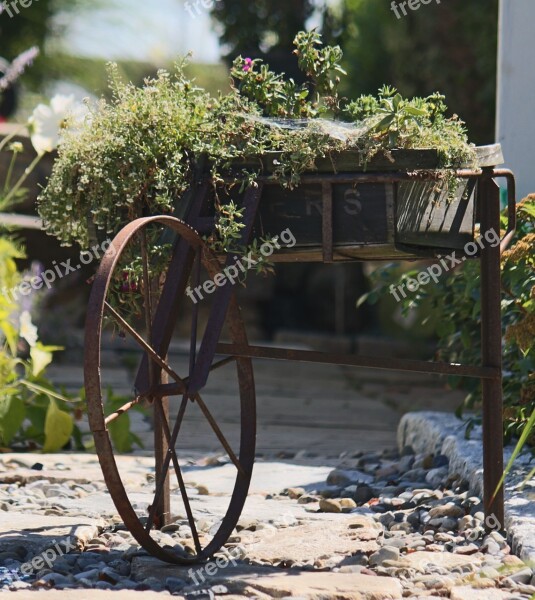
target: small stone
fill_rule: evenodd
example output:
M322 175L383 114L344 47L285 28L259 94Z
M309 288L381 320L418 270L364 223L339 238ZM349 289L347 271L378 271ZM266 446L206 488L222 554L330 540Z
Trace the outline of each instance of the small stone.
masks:
M369 561L370 565L374 566L381 565L386 561L395 561L399 560L400 552L399 548L391 546L384 546L376 552L370 556Z
M203 485L198 485L196 488L199 495L203 495L204 496L209 495L209 491L207 487Z
M160 531L164 533L172 533L176 532L180 529L180 525L176 523L172 523L166 525L162 527ZM200 524L198 529L203 530L200 526Z
M40 581L51 585L55 587L59 585L65 584L69 584L71 580L67 576L57 573L52 572L47 574L40 578Z
M463 532L470 528L473 528L475 525L475 521L472 516L468 515L464 515L459 521L458 526L458 530L459 532Z
M429 511L429 514L432 519L445 517L458 518L465 516L465 513L463 509L452 502L447 503L433 508Z
M445 467L440 467L442 468L431 469L425 477L426 482L430 484L433 487L438 487L442 485L444 480L447 478L448 473L448 469Z
M516 583L525 584L529 584L531 580L533 574L531 568L525 567L508 576L507 579L508 579Z
M491 567L485 567L478 572L479 577L486 578L496 579L501 576L500 575L499 571Z
M223 585L215 585L211 587L211 591L215 594L217 594L224 595L229 593L229 591L227 587Z
M306 494L306 490L303 488L288 488L287 492L290 499L298 499L300 498Z
M482 552L494 555L499 553L501 549L500 544L493 539L488 536L483 540L483 543L480 549Z
M520 558L515 555L508 555L504 557L503 558L502 563L508 567L523 567L525 564Z
M433 458L432 465L432 467L435 468L447 467L449 464L449 460L447 456L443 455L438 455Z
M401 451L401 453L400 453L402 457L407 456L414 456L415 452L412 446L408 445L405 445Z
M329 499L340 498L342 493L342 489L339 487L334 487L330 486L324 488L319 491L319 494L321 497Z
M162 584L157 578L153 577L149 577L144 580L143 579L142 585L147 586L146 589L149 589L153 591L163 591L163 586Z
M44 467L45 466L41 463L37 462L38 463L34 463L31 467L30 466L31 470L42 471Z
M90 570L84 571L76 575L74 575L74 579L78 581L78 580L85 579L89 581L95 581L98 579L99 573L99 569L95 568Z
M167 577L165 581L165 588L169 590L172 594L180 592L187 584L187 582L177 577Z
M329 499L321 498L319 506L321 511L328 513L338 513L342 512L342 506L340 500Z
M355 489L351 497L358 505L363 504L367 502L376 496L376 494L373 488L366 484L357 484Z
M121 575L110 568L108 566L99 573L98 577L100 581L105 581L114 585L120 581Z
M430 527L435 528L440 528L445 531L444 524L445 523L449 524L452 520L446 517L432 518L428 514L427 518L423 518L423 522ZM457 522L453 519L453 526L455 526Z
M343 498L339 500L341 506L344 512L348 512L353 509L357 507L357 506L354 500L350 498Z
M472 543L469 544L464 546L456 546L453 551L457 554L464 555L469 555L477 553L479 550L478 546Z
M318 502L318 498L314 496L306 494L298 498L298 504L307 504L314 503Z
M370 480L369 476L359 471L353 470L348 470L334 469L328 476L326 482L330 486L339 486L346 487L349 485L361 482L366 482Z
M364 568L365 570L365 566L361 565L345 565L341 567L340 566L339 572L344 573L361 573Z
M395 522L396 519L393 512L389 511L389 512L384 513L379 516L379 521L383 526L387 527L391 524Z
M239 521L236 527L237 532L244 530L255 531L257 527L258 521L255 519L253 519L242 517Z
M94 584L94 588L97 589L106 590L110 590L114 589L114 585L111 583L107 581L99 580Z
M382 479L389 478L398 473L399 469L398 465L394 463L380 468L376 471L374 475L375 475L376 479Z

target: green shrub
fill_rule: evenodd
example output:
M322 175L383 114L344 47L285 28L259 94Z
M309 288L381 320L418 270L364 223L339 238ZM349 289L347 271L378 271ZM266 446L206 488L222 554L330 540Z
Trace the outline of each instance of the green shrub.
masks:
M502 320L504 329L503 360L504 432L506 439L524 434L535 406L535 195L530 195L517 205L518 213L517 233L514 242L502 257ZM438 283L420 287L416 293L407 295L403 302L404 311L425 305L427 309L426 320L436 324L435 332L439 343L437 358L448 362L479 365L481 353L480 328L481 324L480 273L478 261L466 261L459 268L441 277ZM451 386L468 390L467 396L457 412L461 417L465 410L479 409L481 401L481 381L469 378L449 377ZM372 297L376 298L383 293L388 293L389 284L399 284L391 275L397 271L387 264L373 274L375 285ZM535 431L529 431L525 439L529 443L535 446ZM471 417L467 418L468 432L478 418ZM505 213L502 218L505 225L506 219Z

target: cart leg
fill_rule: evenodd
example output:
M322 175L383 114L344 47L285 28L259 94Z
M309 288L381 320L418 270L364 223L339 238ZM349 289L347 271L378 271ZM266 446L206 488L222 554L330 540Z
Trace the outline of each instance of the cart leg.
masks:
M168 452L168 445L164 433L162 421L162 412L165 419L169 422L169 399L164 397L161 400L163 411L158 411L154 405L154 434L155 456L155 469L156 483L160 480L165 458ZM155 517L155 521L159 529L169 523L170 515L170 485L169 470L168 468L163 489L156 510ZM161 379L167 379L165 373ZM161 383L168 383L165 380ZM156 398L155 402L160 401Z
M487 529L504 530L504 502L503 485L494 498L495 492L503 472L503 412L502 389L502 358L501 293L500 250L499 245L493 248L486 241L481 253L481 322L482 360L483 366L500 369L500 375L494 379L484 379L482 383L483 405L484 503ZM499 188L492 178L481 180L479 193L481 217L481 234L484 241L486 231L494 230L499 236L500 228L500 219Z

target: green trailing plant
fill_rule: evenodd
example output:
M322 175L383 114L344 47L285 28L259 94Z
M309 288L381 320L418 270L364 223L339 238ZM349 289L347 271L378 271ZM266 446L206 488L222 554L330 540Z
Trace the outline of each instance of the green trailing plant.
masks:
M239 57L232 64L232 92L212 97L184 75L185 61L178 62L172 74L162 70L140 88L120 80L115 66L110 67L111 100L92 107L90 116L79 130L64 135L51 177L39 201L41 214L49 231L65 244L79 243L85 249L98 233L113 235L130 220L142 215L180 211L180 202L203 166L211 173L215 188L215 204L219 215L218 234L210 239L211 246L218 249L234 238L241 213L228 207L228 201L219 197L225 178L227 188L244 188L254 184L259 164L249 159L277 152L278 163L272 176L285 187L297 186L304 171L313 170L316 159L347 150L358 150L364 164L375 154L396 148L434 148L439 150L444 169L474 160L474 151L458 118L447 118L443 98L438 94L425 98L405 100L394 90L384 87L375 101L367 96L350 103L339 95L342 52L338 46L322 46L319 33L302 31L295 39L295 53L308 83L301 85L272 71L261 60Z
M78 397L71 397L60 390L47 379L46 370L52 361L54 353L63 348L43 344L39 339L37 328L32 322L31 311L35 303L22 288L30 286L28 278L17 270L17 261L25 258L24 251L11 232L0 232L0 447L54 452L66 447L83 449L91 442L86 442L80 424L85 408L83 393ZM14 141L15 136L25 130L25 125L0 141L0 153L8 155L7 168L4 180L0 183L0 211L10 210L26 198L28 192L24 187L25 181L54 142L53 127L47 127L45 136L37 115L47 108L42 105L34 114L32 141L37 154L18 180L13 180L14 167L23 150L22 142ZM115 424L111 432L115 447L120 451L130 451L134 443L140 445L140 440L130 431L128 418ZM126 398L119 398L110 391L106 400L110 412L126 402ZM51 114L52 122L61 121L61 114ZM57 97L56 104L62 99Z
M505 440L520 438L520 446L526 444L535 447L535 252L535 195L530 195L517 205L518 221L516 237L510 248L503 253L501 266L502 316L504 330L503 351L503 368L504 430ZM417 292L408 295L402 301L403 311L420 308L424 309L425 321L435 323L439 346L437 358L450 362L477 365L481 355L480 329L481 315L480 290L480 275L478 261L466 261L459 268L441 277L438 283L420 287ZM481 383L472 379L450 377L450 385L467 390L466 398L457 411L458 417L466 417L467 435L479 420L479 416L466 415L466 411L479 409L481 401ZM377 300L383 294L387 294L391 284L398 285L400 281L393 278L392 273L400 273L389 264L373 272L374 288L371 298ZM404 274L405 279L416 276L416 272L412 271ZM504 227L507 219L504 213L502 220Z
M45 377L45 370L52 360L53 353L61 348L43 345L38 339L36 327L32 324L30 314L14 303L9 290L15 290L21 282L21 276L16 267L16 260L24 257L22 250L6 236L1 236L0 241L0 443L4 447L13 445L32 449L39 448L46 452L57 451L73 440L81 441L81 433L74 421L81 416L81 400L68 398L57 390Z

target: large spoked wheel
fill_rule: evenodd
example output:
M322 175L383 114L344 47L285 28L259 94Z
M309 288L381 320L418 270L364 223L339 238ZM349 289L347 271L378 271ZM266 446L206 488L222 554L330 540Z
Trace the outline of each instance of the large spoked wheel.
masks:
M144 549L162 560L177 564L190 564L208 559L224 545L236 526L247 496L254 461L256 430L255 392L251 359L215 356L197 360L201 340L214 335L240 345L247 344L246 334L234 293L225 307L217 293L204 294L199 286L219 273L221 266L196 232L177 218L162 216L139 219L126 226L116 237L104 257L93 284L86 323L84 375L89 421L106 484L124 524ZM121 461L115 456L126 436L113 434L121 431L121 420L133 418L140 406L151 409L154 423L155 478L134 482L121 471ZM123 342L128 350L126 362L137 364L129 389L116 390L122 384L108 374L113 371L110 349ZM215 492L215 503L196 482L211 468L221 469L221 476L215 478L229 488ZM192 392L190 383L200 361L206 384ZM199 447L218 459L200 464L190 457ZM223 324L220 334L206 326L215 310ZM163 525L175 523L164 535L160 530Z

